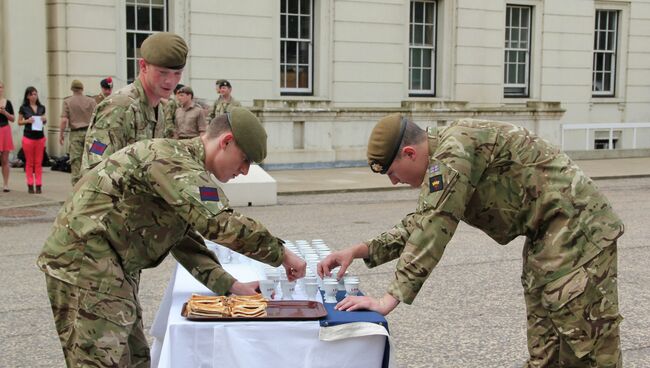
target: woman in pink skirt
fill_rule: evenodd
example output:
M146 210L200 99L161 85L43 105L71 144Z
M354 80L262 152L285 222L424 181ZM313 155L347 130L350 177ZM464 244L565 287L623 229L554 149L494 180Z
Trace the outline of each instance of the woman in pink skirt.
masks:
M38 98L38 93L35 87L30 86L25 91L23 102L19 110L19 114L18 124L24 126L24 131L22 140L22 144L26 162L25 165L26 180L29 193L41 193L42 187L42 163L46 138L43 131L46 123L45 106L41 104Z
M0 160L2 168L3 184L3 192L9 192L8 184L10 171L9 162L9 154L14 148L11 127L9 123L15 120L13 107L10 101L4 97L4 83L0 80Z

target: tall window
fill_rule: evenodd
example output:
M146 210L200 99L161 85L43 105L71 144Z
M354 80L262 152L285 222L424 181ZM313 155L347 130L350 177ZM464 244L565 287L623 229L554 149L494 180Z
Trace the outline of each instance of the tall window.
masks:
M504 97L528 97L529 93L530 58L531 42L531 18L532 8L527 6L511 5L507 5L506 10L505 45L504 74Z
M615 77L617 52L618 10L596 10L595 24L593 62L592 85L592 92L593 96L615 96Z
M138 58L140 58L140 47L142 43L147 37L155 32L167 31L167 5L166 0L126 0L126 40L127 79L130 84L135 79L138 73Z
M313 56L313 0L281 0L280 27L280 82L282 94L312 94Z
M435 95L436 44L436 2L431 0L422 0L418 1L411 1L410 7L409 42L409 92L410 96L425 95L430 96Z

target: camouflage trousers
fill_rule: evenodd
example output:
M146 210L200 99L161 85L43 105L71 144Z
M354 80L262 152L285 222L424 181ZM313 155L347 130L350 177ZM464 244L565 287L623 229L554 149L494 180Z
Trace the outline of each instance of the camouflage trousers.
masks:
M80 174L81 162L83 153L86 131L87 133L87 129L79 129L77 130L73 130L69 132L69 146L68 150L70 159L71 171L71 178L72 186L74 186L81 176Z
M527 309L527 332L530 357L524 367L623 367L620 347L619 324L622 320L618 307L617 274L617 247L615 243L606 248L597 256L578 269L539 288L524 291Z
M133 301L77 287L46 275L47 288L56 327L63 350L67 367L150 367L150 354L143 328L141 308Z

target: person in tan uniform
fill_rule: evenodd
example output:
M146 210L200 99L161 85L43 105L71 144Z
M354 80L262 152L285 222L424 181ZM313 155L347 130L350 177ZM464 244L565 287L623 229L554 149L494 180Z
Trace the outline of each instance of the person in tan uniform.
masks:
M232 88L231 84L228 80L222 79L216 80L216 86L219 97L214 103L212 107L211 111L208 117L209 121L220 115L225 113L230 112L233 107L241 106L241 103L231 96Z
M113 86L113 82L111 77L107 77L107 78L101 80L100 82L101 92L97 95L93 97L97 105L112 93Z
M68 152L70 157L71 173L71 182L73 187L80 178L80 169L86 132L93 112L96 105L95 99L87 96L83 95L83 84L78 80L73 80L71 86L73 95L66 98L63 101L60 125L59 144L64 145L66 128L69 128L69 143Z
M178 90L177 98L179 106L175 112L175 131L174 136L178 139L188 139L196 137L204 133L206 129L206 121L204 112L201 106L193 102L193 98L194 96L192 88L188 86L185 86Z

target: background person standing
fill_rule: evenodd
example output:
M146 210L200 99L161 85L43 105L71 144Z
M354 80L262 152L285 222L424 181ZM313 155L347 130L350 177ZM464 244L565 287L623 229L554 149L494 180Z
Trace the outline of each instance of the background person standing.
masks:
M175 112L175 137L179 139L187 139L196 137L204 133L206 129L206 121L204 112L201 106L193 102L193 90L188 86L184 86L178 91L177 96L178 104L180 105Z
M93 97L97 105L112 93L113 86L113 82L111 77L107 77L107 78L101 80L100 83L101 92L95 96Z
M25 156L25 172L28 191L30 194L42 192L42 166L46 139L44 133L44 127L47 121L45 106L41 104L38 96L38 92L35 87L31 86L25 90L23 102L19 110L19 115L18 124L24 126L22 142L23 151Z
M2 168L3 184L3 192L9 192L8 184L10 171L9 158L9 154L14 148L10 123L14 121L15 119L13 107L10 101L4 97L4 83L0 80L0 159Z
M227 112L230 112L233 107L241 106L240 102L235 99L231 94L232 90L232 87L229 81L224 79L220 79L216 81L216 86L219 96L213 105L212 109L208 117L208 122L212 121L216 117Z
M83 84L78 80L73 80L71 84L71 88L73 95L68 97L63 100L59 137L59 144L64 145L65 131L69 125L69 146L68 150L70 159L71 171L71 182L73 187L80 178L80 169L84 145L85 137L91 117L96 105L94 98L83 95Z

